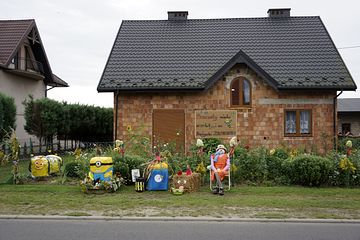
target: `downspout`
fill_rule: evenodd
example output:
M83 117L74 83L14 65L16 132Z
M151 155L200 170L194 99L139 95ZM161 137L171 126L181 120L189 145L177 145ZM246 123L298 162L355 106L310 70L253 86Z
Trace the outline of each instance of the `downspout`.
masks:
M115 94L115 128L114 141L118 140L117 139L117 135L118 121L118 101L119 91L117 90Z
M340 93L335 96L333 100L333 119L334 123L333 127L334 141L334 150L337 151L337 123L336 125L337 121L337 99L343 92L341 89Z
M45 98L47 98L47 92L54 88L56 87L54 86L53 86L49 88L48 89L46 85L45 90Z

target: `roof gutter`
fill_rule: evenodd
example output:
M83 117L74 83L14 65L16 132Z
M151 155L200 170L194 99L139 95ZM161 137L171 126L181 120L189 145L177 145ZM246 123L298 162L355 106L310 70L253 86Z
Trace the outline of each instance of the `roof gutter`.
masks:
M337 123L336 125L337 121L337 99L343 92L341 89L340 93L335 96L333 100L333 132L334 146L334 150L337 151Z

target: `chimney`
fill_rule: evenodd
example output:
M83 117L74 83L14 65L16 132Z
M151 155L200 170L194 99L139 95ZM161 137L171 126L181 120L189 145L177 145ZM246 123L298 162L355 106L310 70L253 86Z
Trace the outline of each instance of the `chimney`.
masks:
M188 12L189 11L168 11L168 20L173 21L182 21L187 20Z
M291 8L279 8L275 9L269 9L267 13L268 13L268 17L273 18L285 18L290 17L290 12Z

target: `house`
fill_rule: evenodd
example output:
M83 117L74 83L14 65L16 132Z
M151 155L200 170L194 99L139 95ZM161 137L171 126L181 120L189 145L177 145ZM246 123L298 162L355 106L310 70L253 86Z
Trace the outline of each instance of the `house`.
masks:
M345 135L360 136L360 98L345 98L343 99L338 99L337 105L338 125L338 133L341 135Z
M27 98L29 94L33 95L34 99L46 97L48 90L55 87L68 87L68 84L56 75L52 73L39 32L34 19L28 20L0 20L0 92L5 94L14 98L17 109L16 124L16 132L17 136L21 142L29 140L31 136L26 133L23 127L25 123L24 116L24 109L22 102Z
M97 88L98 92L114 92L114 139L124 139L129 129L138 129L151 138L154 146L162 142L174 141L188 151L191 144L195 143L196 138L218 137L228 139L235 135L250 146L264 146L269 148L284 144L295 147L316 148L323 152L333 147L336 130L336 105L337 91L355 90L356 86L321 19L317 16L301 17L290 17L290 9L269 9L267 17L216 19L188 19L188 12L175 11L168 13L168 20L127 20L122 23Z

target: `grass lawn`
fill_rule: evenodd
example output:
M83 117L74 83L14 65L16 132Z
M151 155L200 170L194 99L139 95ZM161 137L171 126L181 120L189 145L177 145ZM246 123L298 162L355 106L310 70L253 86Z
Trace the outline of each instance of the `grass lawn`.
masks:
M261 187L241 186L234 188L223 196L212 195L205 187L198 192L176 196L166 192L147 192L139 193L135 192L132 186L124 187L114 194L85 194L81 192L79 186L35 184L29 185L8 185L2 184L0 188L0 214L72 215L70 216L91 215L118 216L202 216L225 217L249 217L272 218L331 218L360 219L360 189L322 188L280 187Z
M99 215L110 216L190 216L235 217L282 218L327 218L360 219L360 188L308 188L292 186L265 187L247 186L238 186L225 193L225 196L218 196L210 193L208 187L203 187L199 192L177 196L173 195L168 192L147 192L139 193L135 192L133 186L123 186L118 192L110 194L83 194L78 185L59 185L59 181L42 182L23 185L12 185L4 184L10 175L11 167L0 167L0 214L68 215L73 216ZM21 164L23 174L27 171L27 161Z

